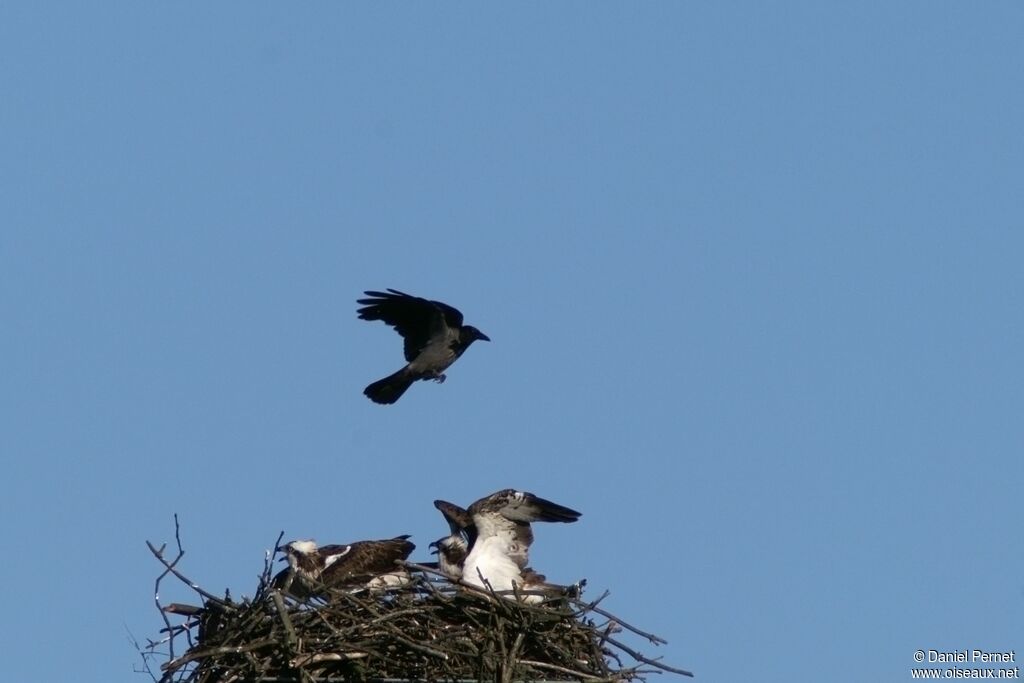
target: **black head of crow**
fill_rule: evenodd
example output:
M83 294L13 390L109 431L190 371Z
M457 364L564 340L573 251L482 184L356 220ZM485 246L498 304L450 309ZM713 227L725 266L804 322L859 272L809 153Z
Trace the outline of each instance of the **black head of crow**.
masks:
M363 393L377 404L394 404L415 380L431 379L442 383L446 378L444 372L476 340L491 340L475 327L463 324L463 316L460 311L442 302L415 297L389 288L387 292L365 291L367 297L356 302L364 306L358 310L358 318L365 320L380 320L393 327L404 339L404 352L407 365L395 373L367 386Z

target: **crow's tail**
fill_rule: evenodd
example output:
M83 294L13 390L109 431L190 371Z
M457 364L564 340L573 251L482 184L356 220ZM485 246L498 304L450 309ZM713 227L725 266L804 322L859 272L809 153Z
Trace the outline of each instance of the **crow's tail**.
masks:
M399 399L415 380L410 374L406 367L397 372L367 386L364 391L365 395L377 404L393 404Z

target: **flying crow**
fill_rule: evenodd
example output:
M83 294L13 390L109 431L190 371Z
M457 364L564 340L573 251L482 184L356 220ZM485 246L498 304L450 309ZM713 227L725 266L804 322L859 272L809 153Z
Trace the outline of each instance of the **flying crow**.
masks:
M364 394L377 404L394 404L415 380L432 379L440 383L446 379L444 372L476 340L491 340L475 327L463 324L463 316L460 311L442 302L415 297L393 289L386 292L370 291L364 293L372 298L360 299L356 302L364 306L358 310L358 318L365 320L380 320L393 327L404 339L404 353L407 365L397 372L366 387Z

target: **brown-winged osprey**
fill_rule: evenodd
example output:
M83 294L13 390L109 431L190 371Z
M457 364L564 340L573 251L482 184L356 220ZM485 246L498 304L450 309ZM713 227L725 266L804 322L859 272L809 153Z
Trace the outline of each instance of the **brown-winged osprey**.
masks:
M480 588L490 588L496 592L519 590L564 594L571 593L573 589L547 583L544 576L528 568L528 550L533 541L531 521L574 523L582 515L578 512L527 492L505 489L476 501L465 511L472 523L467 526L465 516L459 513L460 508L444 501L434 501L448 520L453 534L438 542L439 555L444 558L443 550L445 546L459 548L459 538L463 529L468 552L462 560L459 578L465 583ZM522 595L525 602L538 602L544 599L542 595ZM457 551L450 557L456 568L459 556ZM450 569L445 572L453 575L458 570ZM514 594L505 595L514 599Z
M383 588L408 583L409 577L407 570L396 565L396 561L407 559L416 546L408 540L408 534L390 539L361 541L345 545L329 545L320 547L312 540L292 541L279 548L284 554L289 566L275 577L272 585L298 598L307 598L322 594L325 588Z

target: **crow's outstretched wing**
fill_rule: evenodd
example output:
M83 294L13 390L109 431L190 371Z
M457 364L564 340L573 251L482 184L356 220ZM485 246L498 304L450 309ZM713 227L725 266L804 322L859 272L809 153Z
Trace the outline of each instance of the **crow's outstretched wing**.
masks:
M444 303L417 297L389 288L387 292L373 291L366 291L367 298L357 300L363 307L357 311L359 318L365 320L380 320L393 327L404 338L404 354L407 362L412 362L433 339L444 339L450 330L458 330L463 325L463 316L460 311Z

